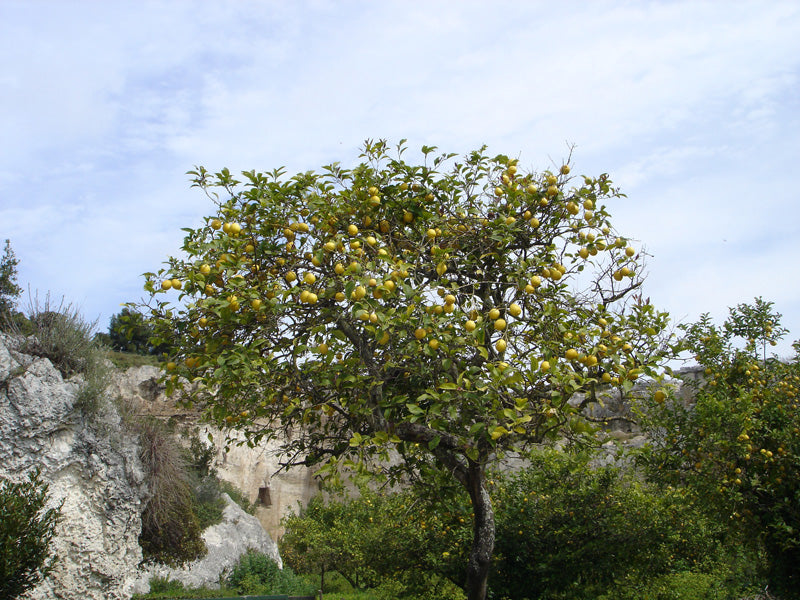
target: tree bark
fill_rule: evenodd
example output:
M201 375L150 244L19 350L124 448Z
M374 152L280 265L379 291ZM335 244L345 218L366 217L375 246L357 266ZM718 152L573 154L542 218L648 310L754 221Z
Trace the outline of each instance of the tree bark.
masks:
M481 464L470 461L467 480L467 488L470 496L474 514L473 527L473 539L467 568L466 583L466 588L468 600L486 600L490 563L495 541L495 521L492 503L487 489L484 469Z

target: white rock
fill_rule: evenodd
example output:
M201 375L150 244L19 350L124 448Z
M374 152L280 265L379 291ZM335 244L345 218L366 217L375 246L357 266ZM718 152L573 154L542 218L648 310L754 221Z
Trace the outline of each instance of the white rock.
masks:
M208 552L206 556L181 568L170 568L163 565L153 565L143 570L134 588L138 592L149 592L149 580L156 576L180 581L187 587L199 587L218 588L220 575L230 570L236 563L241 555L252 549L265 554L271 558L282 568L282 562L278 552L277 545L263 528L258 519L242 510L227 494L223 494L226 504L221 523L208 528L202 533Z

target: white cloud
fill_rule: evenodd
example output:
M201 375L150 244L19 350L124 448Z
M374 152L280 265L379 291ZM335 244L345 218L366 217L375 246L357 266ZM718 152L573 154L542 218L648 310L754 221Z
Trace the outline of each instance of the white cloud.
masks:
M797 305L788 283L763 265L749 278L737 277L736 263L787 264L791 246L759 245L758 240L779 236L791 245L798 215L793 178L800 135L800 7L794 2L612 2L598 2L428 2L284 2L4 3L0 29L0 138L8 141L0 147L0 237L10 237L23 262L21 274L40 285L57 287L113 313L139 273L155 267L180 244L180 227L197 222L212 206L197 191L189 190L184 172L193 166L304 170L336 160L350 163L365 137L409 138L412 147L425 143L460 152L488 143L492 152L520 153L523 164L543 169L561 161L573 142L577 170L595 174L608 171L630 196L612 209L621 230L641 239L656 256L651 264L653 283L680 312L741 296L745 288Z

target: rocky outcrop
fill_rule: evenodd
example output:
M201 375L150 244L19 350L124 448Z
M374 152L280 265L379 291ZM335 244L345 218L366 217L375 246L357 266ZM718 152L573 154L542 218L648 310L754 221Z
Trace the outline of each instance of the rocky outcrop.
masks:
M141 527L140 512L147 493L134 436L124 434L119 415L110 403L102 403L90 419L75 407L82 381L78 378L65 380L48 360L28 356L14 351L15 343L12 338L0 334L0 476L18 480L38 466L49 485L49 506L61 506L62 519L52 546L59 559L53 575L27 596L33 599L129 599L136 576L136 569L142 557L138 537Z
M84 383L79 376L67 379L46 359L32 357L17 351L18 340L0 333L0 476L18 481L37 466L49 487L48 507L60 505L62 518L51 547L58 557L57 567L49 578L26 596L31 600L57 599L70 600L127 600L132 593L147 591L152 575L167 576L193 586L218 584L220 573L232 566L241 554L253 547L281 563L276 544L257 518L246 513L226 496L223 522L202 533L209 551L206 557L181 569L158 567L141 568L142 554L138 539L141 529L141 513L148 497L146 478L139 460L138 439L119 414L124 411L128 419L144 414L175 420L185 427L198 428L199 415L178 408L164 396L157 367L138 367L125 371L111 370L106 397L87 411L80 408L80 392ZM250 458L240 454L230 463L221 449L217 453L221 476L229 472L228 466L236 465L232 476L224 477L238 486L256 486L266 473L262 450L253 450ZM259 487L247 491L252 502L259 496ZM219 431L213 434L222 441Z
M163 565L153 565L144 570L134 588L138 592L148 592L151 577L160 577L180 581L187 587L218 587L220 574L227 572L235 565L239 557L249 549L254 549L267 555L280 565L282 564L277 545L263 528L257 518L245 512L225 494L226 505L223 515L223 522L208 528L202 533L208 552L206 556L181 568L170 568Z
M175 402L164 394L164 386L159 383L161 372L157 367L143 366L114 373L109 388L109 393L136 412L156 416L163 419L170 419L185 430L195 430L201 440L208 440L210 435L216 452L214 466L219 478L230 483L244 494L248 501L256 505L256 516L273 539L279 539L283 532L281 520L289 511L297 511L319 492L319 482L312 470L302 467L295 467L287 471L280 468L279 442L264 442L255 447L250 447L244 438L236 432L225 432L202 423L200 413L195 410L177 407ZM232 437L230 445L225 443L228 437Z

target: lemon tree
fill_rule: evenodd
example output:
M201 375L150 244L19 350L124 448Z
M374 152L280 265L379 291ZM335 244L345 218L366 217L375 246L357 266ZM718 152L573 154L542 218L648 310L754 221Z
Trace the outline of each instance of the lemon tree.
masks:
M469 598L484 599L495 525L485 478L486 466L502 456L550 438L582 434L587 428L578 415L582 405L593 400L597 386L614 385L627 392L637 377L656 374L656 367L670 351L665 332L668 319L641 296L643 254L614 229L606 205L621 195L607 176L574 178L567 163L542 172L525 172L514 158L487 155L485 148L459 157L424 146L417 162L404 160L405 142L392 149L384 141L366 142L360 164L348 169L337 164L289 177L280 169L267 173L193 170L192 182L216 204L216 211L196 228L187 228L181 256L170 258L159 272L146 274L151 313L159 333L153 343L168 342L175 348L166 365L169 391L195 383L185 390L216 424L242 429L252 444L271 437L283 441L286 465L315 465L323 472L371 466L391 477L422 475L430 468L445 470L470 494L474 513L474 540L468 567Z
M768 350L787 334L772 303L757 297L751 304L740 304L730 310L729 316L721 326L715 325L707 313L698 322L685 326L683 343L704 370L703 380L694 391L695 401L690 407L681 402L666 402L642 421L653 442L641 458L651 477L658 481L684 489L700 505L731 525L737 544L743 543L765 552L770 589L782 591L798 590L800 566L800 486L796 475L800 469L800 411L797 404L800 387L800 362L797 355L787 361L768 355ZM794 351L800 353L800 343L794 343Z

